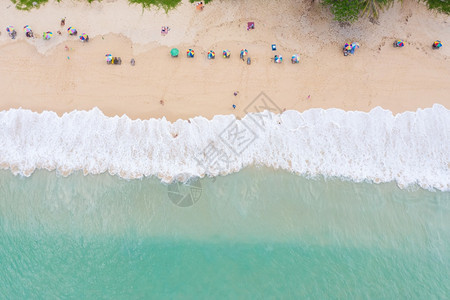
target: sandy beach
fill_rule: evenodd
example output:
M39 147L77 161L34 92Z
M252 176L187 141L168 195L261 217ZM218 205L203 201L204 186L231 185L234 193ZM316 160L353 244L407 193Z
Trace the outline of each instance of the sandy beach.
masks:
M109 116L125 114L132 118L144 119L165 117L169 120L185 119L200 115L209 118L221 114L234 114L242 118L245 108L263 91L281 109L302 111L315 107L367 111L379 105L396 113L430 107L436 102L450 108L450 47L446 46L450 38L450 17L430 11L423 5L409 0L382 13L377 25L364 18L350 26L341 27L319 4L308 1L245 1L241 3L221 1L214 1L199 13L187 0L167 14L162 10L144 10L139 6L130 6L123 0L89 4L77 2L51 2L40 8L29 12L17 11L9 1L2 0L0 11L0 89L2 93L0 110L22 107L36 111L51 110L60 114L74 110L88 110L96 106ZM69 25L90 35L90 43L82 43L78 38L68 36L66 30ZM344 57L341 50L344 43L358 41L362 45L353 56ZM107 65L104 58L107 53L122 57L123 65ZM253 63L249 66L239 59L239 50L247 48ZM21 28L28 23L38 38L27 39ZM17 40L11 40L4 29L11 24L18 32ZM49 29L55 33L51 40L45 42L40 35ZM432 50L431 45L437 38L445 43L441 50ZM397 38L405 39L406 46L398 49L391 46ZM283 55L283 64L274 64L271 58L275 54ZM180 57L172 58L169 52L172 47L180 48ZM300 54L300 64L290 64L291 54ZM193 59L186 58L185 52L190 47L197 53ZM170 26L170 32L165 37L160 34L161 26ZM209 49L216 52L216 60L208 60L206 54ZM230 59L222 58L221 51L228 48L232 54ZM255 21L255 30L246 31L248 21ZM62 17L66 17L66 26L61 28L59 22ZM131 67L129 60L135 58L136 65ZM275 53L270 46L274 43L278 46ZM60 29L63 35L55 34Z

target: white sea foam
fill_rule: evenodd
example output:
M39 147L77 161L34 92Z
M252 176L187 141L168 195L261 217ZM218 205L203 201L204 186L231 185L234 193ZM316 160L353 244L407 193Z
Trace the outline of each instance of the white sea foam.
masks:
M171 123L165 119L131 120L127 116L108 118L97 108L87 111L73 111L60 117L54 112L35 113L28 110L16 109L0 112L0 163L3 168L10 168L13 173L28 176L37 168L56 170L66 175L76 170L82 170L86 173L97 174L107 171L125 178L138 178L144 176L157 176L165 182L176 180L185 180L192 176L216 176L238 171L248 165L261 165L288 170L299 174L344 177L357 182L366 180L377 182L397 181L400 187L416 184L429 189L450 190L450 111L437 103L431 108L394 115L389 111L378 107L368 113L335 109L313 109L300 113L296 111L287 111L279 116L268 112L249 114L240 121L231 115L214 117L211 121L201 117Z

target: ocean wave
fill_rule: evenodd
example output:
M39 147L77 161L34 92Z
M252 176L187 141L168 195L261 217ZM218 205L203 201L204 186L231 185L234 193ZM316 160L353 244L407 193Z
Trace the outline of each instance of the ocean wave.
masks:
M247 166L260 165L288 170L295 173L310 176L340 177L356 181L371 181L377 183L396 181L401 188L414 184L429 189L450 190L450 110L436 103L432 108L396 114L378 107L369 112L345 111L338 109L311 109L304 112L288 111L278 115L270 112L251 113L239 120L232 115L216 116L211 120L201 117L170 122L165 119L132 120L126 116L107 117L97 108L87 111L73 111L60 117L54 112L37 113L22 109L12 109L0 113L0 166L17 174L30 176L36 168L54 170L66 176L74 171L83 170L85 174L97 174L105 172L131 179L146 176L158 176L163 182L182 181L195 177L223 175L238 171Z

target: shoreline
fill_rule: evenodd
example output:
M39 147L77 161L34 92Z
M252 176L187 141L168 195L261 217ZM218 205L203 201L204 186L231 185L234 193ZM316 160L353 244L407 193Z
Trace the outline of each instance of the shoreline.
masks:
M13 110L0 112L0 147L1 151L0 168L10 169L13 174L29 176L37 169L57 170L60 175L67 176L75 171L82 170L84 174L100 174L105 172L128 179L156 176L164 182L185 181L193 177L218 176L237 172L248 166L264 166L275 169L282 169L300 175L344 178L355 182L368 181L376 183L396 181L400 189L416 184L424 189L450 191L449 172L449 144L444 142L450 126L449 120L450 110L437 104L431 108L394 115L389 111L378 108L368 113L351 111L314 109L301 113L291 110L278 115L267 113L250 114L241 119L232 115L216 116L211 120L201 117L178 121L173 123L165 119L133 120L127 117L107 117L98 109L87 111L75 111L60 117L53 112L35 113L28 110Z

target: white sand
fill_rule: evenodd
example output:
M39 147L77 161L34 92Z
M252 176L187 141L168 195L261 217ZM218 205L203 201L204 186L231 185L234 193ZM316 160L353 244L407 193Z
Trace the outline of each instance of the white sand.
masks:
M162 10L143 11L140 6L130 5L124 0L95 3L73 2L51 3L30 12L17 11L9 1L2 0L0 10L0 89L3 93L0 108L23 107L37 111L52 110L61 113L75 109L88 109L97 106L108 115L126 114L133 118L166 117L171 120L199 115L210 117L214 115L234 113L242 116L244 108L263 90L281 108L303 110L313 107L337 107L349 110L367 111L377 105L397 112L429 107L436 102L450 108L450 17L434 13L412 0L405 0L403 6L397 5L381 15L378 25L364 19L349 27L340 27L319 4L308 1L214 1L199 13L187 0L167 14ZM362 45L353 57L343 57L341 50L343 43L357 41ZM92 38L86 45L74 37L69 37L65 29L70 26L76 27L79 33L85 32ZM120 66L106 65L104 58L105 53L121 56L124 63ZM250 67L237 58L240 48L248 48L253 63ZM278 51L286 59L280 66L270 60L274 54L269 47L276 42ZM4 29L9 25L15 26L19 34L17 40L11 40ZM24 25L30 25L38 38L26 39L22 29ZM398 38L406 39L406 47L399 49L392 48L392 42ZM436 52L430 48L435 38L443 41L444 47ZM174 45L180 49L180 58L170 58L169 51ZM42 32L52 30L55 35L50 41L40 39ZM302 61L297 65L290 64L290 55L299 53ZM184 52L188 48L196 49L195 59L187 59ZM220 56L223 49L231 49L232 57L227 61ZM216 51L216 60L206 60L206 53L210 48ZM172 29L167 36L161 36L160 31L162 25L167 25ZM246 30L247 21L256 21L256 30ZM66 17L66 26L62 29L58 23L62 17ZM131 67L128 62L132 57L136 59L136 67ZM236 111L230 107L233 103L237 105ZM61 37L56 34L57 30L63 31ZM64 49L65 44L70 47L70 52ZM232 96L237 89L240 95Z

